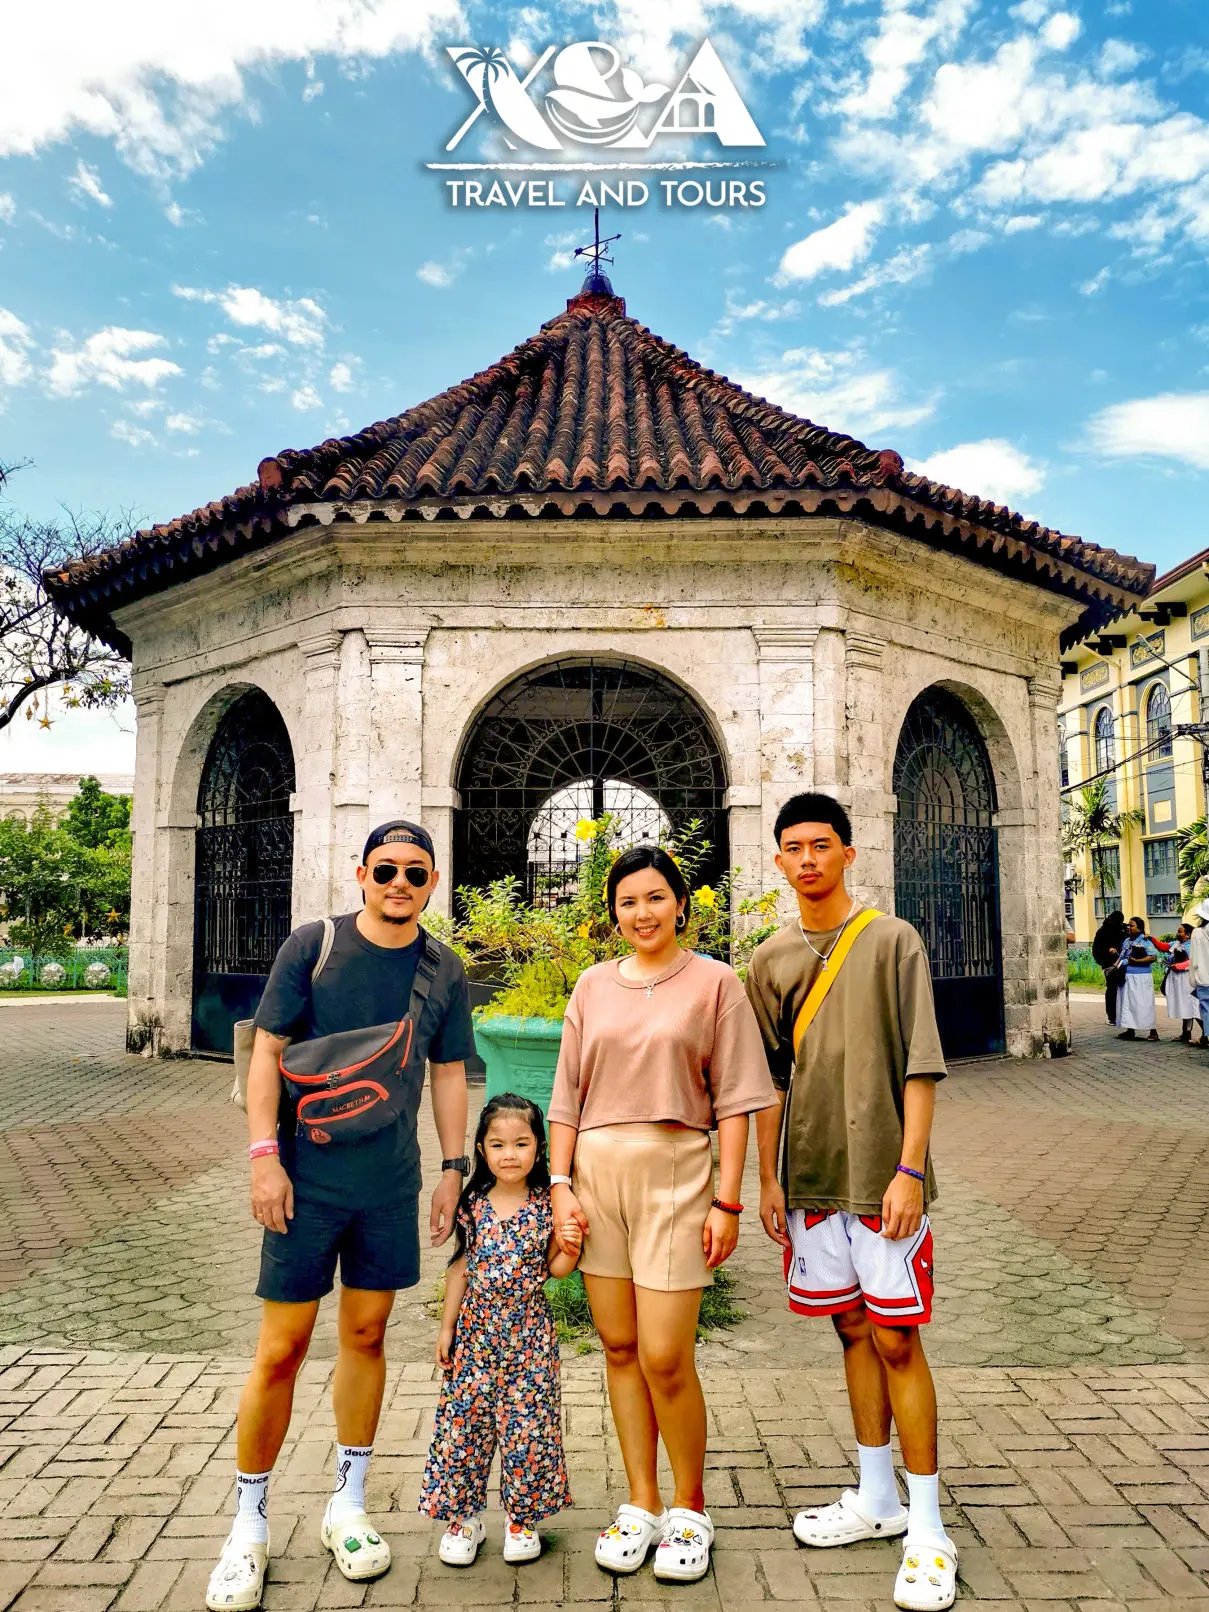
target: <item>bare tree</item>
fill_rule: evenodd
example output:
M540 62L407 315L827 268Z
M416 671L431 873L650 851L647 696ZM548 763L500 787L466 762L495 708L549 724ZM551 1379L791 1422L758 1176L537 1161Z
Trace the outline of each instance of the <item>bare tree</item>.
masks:
M102 515L65 515L59 520L34 519L0 500L0 730L9 725L27 703L42 690L58 689L67 707L96 709L115 706L129 694L129 664L121 654L63 616L51 601L44 584L44 574L74 558L94 554L121 541L129 532L129 523ZM0 490L19 466L0 463Z

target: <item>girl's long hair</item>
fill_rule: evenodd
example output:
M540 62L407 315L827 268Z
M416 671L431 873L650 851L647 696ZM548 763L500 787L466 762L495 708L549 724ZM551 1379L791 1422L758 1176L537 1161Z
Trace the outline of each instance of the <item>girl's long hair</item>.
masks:
M481 1112L474 1139L472 1172L458 1201L455 1223L455 1246L449 1262L451 1265L470 1250L475 1240L474 1202L489 1192L495 1181L485 1156L484 1140L492 1120L501 1113L515 1113L523 1117L533 1133L536 1141L535 1160L528 1177L529 1190L549 1188L550 1182L546 1132L542 1111L529 1099L507 1091L490 1098Z

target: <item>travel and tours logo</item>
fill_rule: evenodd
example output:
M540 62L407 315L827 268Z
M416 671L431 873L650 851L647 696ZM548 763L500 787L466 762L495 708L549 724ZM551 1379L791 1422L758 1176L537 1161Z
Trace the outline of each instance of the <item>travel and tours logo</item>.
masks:
M515 151L517 143L550 153L579 145L646 150L660 134L684 136L710 135L723 147L764 146L764 139L708 38L699 48L675 85L645 81L635 69L624 64L616 47L601 41L576 42L561 49L548 45L522 79L502 51L496 47L448 46L447 51L478 103L446 145L447 152L455 150L483 112L491 112L503 127L506 144ZM552 87L538 95L532 87L552 59ZM642 115L645 108L655 109L644 129Z

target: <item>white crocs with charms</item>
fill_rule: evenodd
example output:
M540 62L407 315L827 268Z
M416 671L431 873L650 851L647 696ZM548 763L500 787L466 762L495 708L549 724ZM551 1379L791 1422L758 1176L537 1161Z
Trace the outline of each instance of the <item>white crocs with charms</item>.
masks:
M233 1531L225 1541L218 1561L209 1579L205 1604L209 1612L252 1612L260 1606L269 1556L269 1542L242 1540Z
M657 1579L676 1582L695 1582L706 1576L710 1563L710 1552L714 1539L714 1527L708 1514L674 1506L669 1512L661 1541L655 1553L653 1572Z
M542 1550L541 1536L535 1528L516 1523L506 1518L503 1539L503 1558L506 1563L518 1564L538 1559Z
M464 1522L451 1524L441 1538L438 1552L440 1560L447 1565L458 1567L468 1567L474 1563L478 1550L486 1535L485 1523L481 1515L477 1515Z
M661 1537L667 1518L667 1513L654 1514L628 1503L619 1506L615 1521L598 1536L595 1548L595 1560L598 1566L615 1574L627 1574L637 1571L644 1563L651 1546Z
M909 1540L904 1544L903 1561L896 1579L894 1594L895 1605L910 1612L942 1612L953 1605L956 1598L956 1583L958 1555L956 1546L947 1537L944 1541L929 1540L913 1543Z

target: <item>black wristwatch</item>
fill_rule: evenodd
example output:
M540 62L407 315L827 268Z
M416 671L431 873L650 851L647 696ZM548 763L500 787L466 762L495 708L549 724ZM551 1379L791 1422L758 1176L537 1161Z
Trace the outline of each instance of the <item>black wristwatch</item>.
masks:
M464 1177L470 1173L471 1165L469 1155L464 1155L457 1158L444 1158L441 1165L442 1171L456 1170Z

